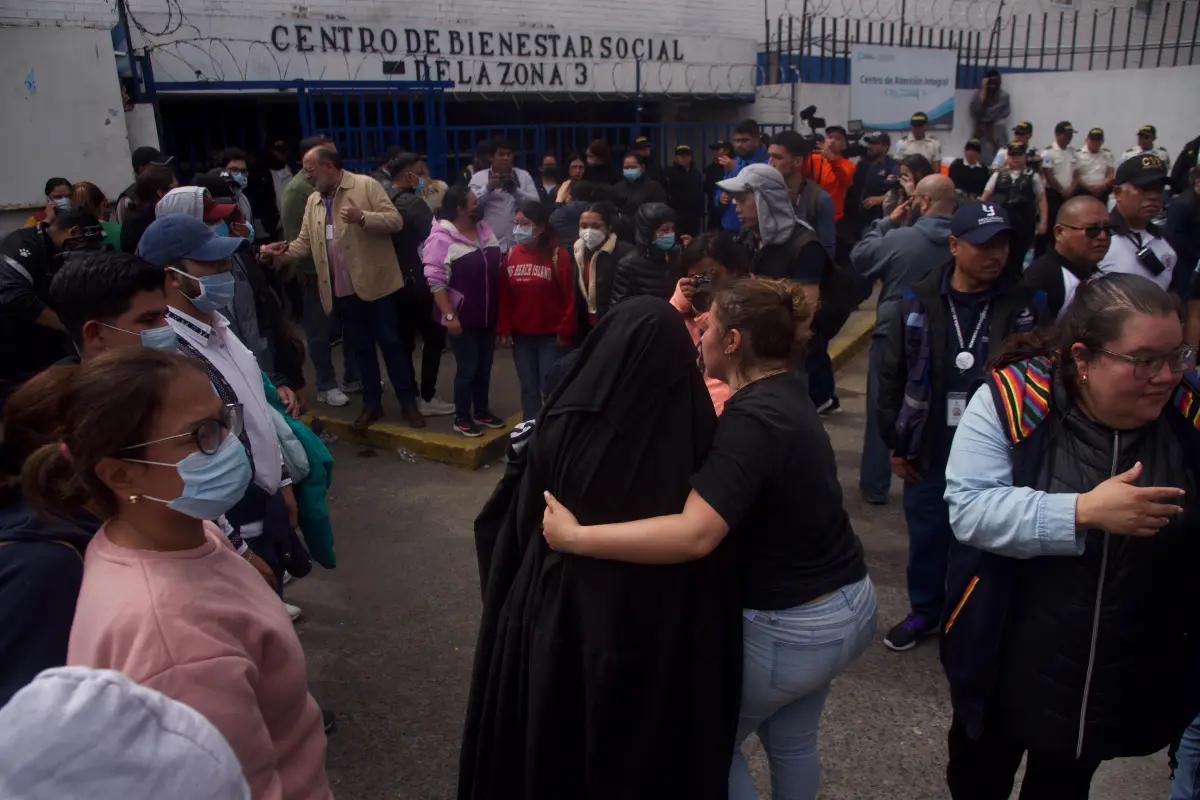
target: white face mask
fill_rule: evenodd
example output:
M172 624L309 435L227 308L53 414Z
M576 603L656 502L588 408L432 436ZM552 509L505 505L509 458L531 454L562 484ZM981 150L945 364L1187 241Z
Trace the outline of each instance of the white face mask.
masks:
M596 229L582 229L580 232L580 238L588 249L594 250L599 248L604 244L608 237L604 231Z

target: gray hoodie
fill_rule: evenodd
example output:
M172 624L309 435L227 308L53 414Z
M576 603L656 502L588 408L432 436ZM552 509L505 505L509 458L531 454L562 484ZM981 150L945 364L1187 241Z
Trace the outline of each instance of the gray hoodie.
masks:
M763 245L776 245L786 243L791 236L798 221L782 175L774 168L765 164L751 164L746 166L733 178L718 182L718 187L725 191L736 193L750 191L754 195L758 218L757 230Z
M906 291L920 278L931 269L946 263L951 257L948 243L951 217L946 215L931 215L922 217L910 227L894 228L888 218L877 220L866 229L861 240L852 250L850 255L851 263L856 272L871 283L880 279L882 287L878 302L875 336L887 336L887 329Z

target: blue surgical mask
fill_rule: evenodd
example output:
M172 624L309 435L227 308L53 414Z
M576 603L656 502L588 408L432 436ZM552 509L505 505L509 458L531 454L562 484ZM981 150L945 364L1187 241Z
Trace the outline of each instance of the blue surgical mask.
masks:
M654 242L655 246L660 250L665 251L669 251L675 246L676 240L676 234L674 233L659 235Z
M209 276L193 276L174 267L169 268L175 272L199 283L201 290L200 295L194 298L188 298L192 305L201 313L211 313L229 305L233 301L236 289L236 281L233 275L227 272Z
M248 178L244 173L236 172L231 172L230 176L234 183L240 188L245 188L248 182Z
M62 197L54 199L55 206L59 210L68 210L71 206L71 202L69 197Z
M642 173L642 169L624 169L623 174L624 178L631 181L634 181L641 177Z
M225 221L221 221L209 227L215 235L222 237L228 237L230 234L228 226Z
M530 242L534 238L532 226L515 226L513 229L513 237L516 242L522 244Z
M201 520L213 520L230 510L244 496L252 477L252 469L246 450L236 435L228 434L216 452L210 455L199 452L187 456L176 464L135 459L123 459L129 462L176 468L184 484L182 495L171 501L147 495L140 495L147 499L162 503L182 514Z
M416 185L414 188L415 193L420 194L424 192L426 185L424 177L419 177Z
M142 346L150 348L168 350L176 350L178 340L176 332L168 325L144 330L139 334L104 323L98 323L103 326L132 336L136 335L140 337Z
M255 230L253 225L249 220L243 223L247 229L247 234L245 238L249 244L253 244L256 235Z

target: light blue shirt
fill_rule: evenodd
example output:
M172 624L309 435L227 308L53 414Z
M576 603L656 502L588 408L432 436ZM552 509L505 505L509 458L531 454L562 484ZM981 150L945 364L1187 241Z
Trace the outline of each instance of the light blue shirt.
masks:
M945 499L949 507L951 526L957 539L967 545L1004 556L1023 559L1041 556L1078 556L1084 552L1085 536L1075 528L1076 493L1051 493L1026 487L1013 487L1012 448L997 413L991 391L985 386L972 397L954 435L946 473Z
M511 193L501 188L494 191L488 191L487 187L491 176L491 169L477 171L472 177L469 186L483 209L483 218L491 227L504 252L510 250L514 243L512 232L515 214L521 202L528 201L539 202L540 198L529 172L513 166L512 175L516 182L516 192Z

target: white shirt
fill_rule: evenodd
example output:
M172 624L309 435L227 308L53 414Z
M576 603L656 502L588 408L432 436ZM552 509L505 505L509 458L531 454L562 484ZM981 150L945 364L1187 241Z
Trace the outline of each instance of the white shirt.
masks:
M1118 163L1123 163L1127 160L1135 156L1145 153L1156 155L1162 160L1165 170L1170 172L1170 162L1169 155L1165 148L1159 146L1155 146L1148 151L1144 151L1139 147L1134 147L1124 151Z
M1107 255L1099 262L1098 269L1101 273L1124 273L1144 276L1152 280L1165 290L1169 288L1174 268L1178 261L1175 251L1165 240L1146 231L1131 231L1129 235L1113 235ZM1136 254L1142 245L1147 245L1158 258L1165 268L1160 274L1154 275L1138 261Z
M923 139L917 140L909 133L902 136L897 143L895 150L897 158L915 154L924 156L937 171L941 165L941 146L937 139L927 135Z
M1032 183L1034 191L1036 197L1041 198L1045 193L1045 184L1043 178L1035 172L1032 176ZM995 190L1001 172L994 172L990 177L984 191L986 192ZM1014 182L1020 177L1022 171L1017 171L1009 170L1008 173Z
M488 169L475 172L468 186L483 208L483 219L489 224L500 243L501 249L505 252L512 248L514 241L512 236L513 220L520 202L529 201L538 202L540 197L530 174L522 169L512 166L511 173L515 183L515 192L511 193L503 188L490 192L487 187L493 170Z
M1098 186L1104 182L1108 170L1115 167L1114 160L1111 152L1106 148L1102 148L1094 154L1085 146L1078 151L1077 171L1080 181L1083 185L1090 187Z
M1058 184L1065 189L1070 186L1078 164L1079 154L1075 148L1069 145L1065 148L1060 148L1056 141L1042 152L1043 168L1050 170Z
M249 441L254 469L254 482L273 495L280 487L282 479L282 455L274 423L271 414L277 413L267 404L261 371L253 355L229 328L228 320L219 313L213 313L214 323L213 327L169 307L166 320L182 341L190 345L225 382L243 408L244 428ZM209 376L216 389L216 381L210 371ZM243 525L242 534L245 539L248 533ZM183 355L192 354L181 348Z

